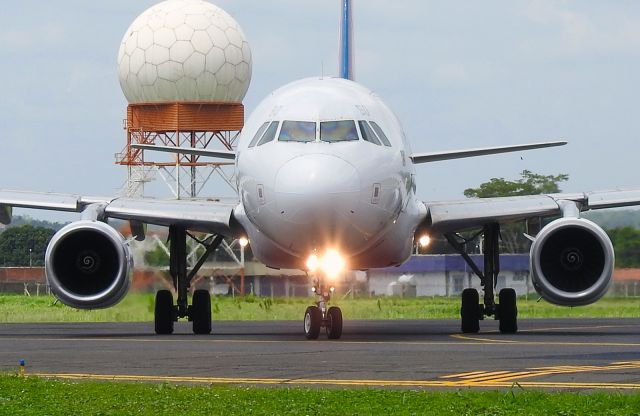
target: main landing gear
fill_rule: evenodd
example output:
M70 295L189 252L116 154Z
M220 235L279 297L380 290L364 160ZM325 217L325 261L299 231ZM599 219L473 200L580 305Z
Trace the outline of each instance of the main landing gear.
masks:
M488 316L492 316L499 321L499 328L501 333L517 333L517 310L515 289L505 288L500 290L496 304L494 291L500 269L499 260L499 241L500 231L499 224L487 224L480 233L472 238L473 239L480 234L484 234L484 271L480 270L466 252L465 244L468 240L460 241L462 237L450 234L445 235L450 244L460 253L467 264L481 280L484 294L483 300L484 304L480 304L478 290L471 288L465 289L462 293L461 318L461 329L463 333L477 333L479 329L479 321Z
M195 290L192 299L192 304L188 306L188 290L192 280L209 256L222 242L223 236L217 236L201 241L186 232L186 229L178 226L171 226L169 230L170 252L170 274L173 280L173 285L178 295L176 304L174 306L172 293L168 290L159 290L156 295L154 317L156 334L173 334L174 324L179 318L186 318L193 323L193 333L198 334L208 334L212 331L211 302L209 292L205 290ZM191 271L187 272L187 251L186 240L189 236L207 249Z
M332 306L327 309L327 306L334 288L328 288L322 284L321 280L317 279L314 283L314 291L317 297L316 305L310 306L306 309L304 317L304 331L307 339L318 339L322 327L324 326L328 339L338 339L342 336L343 319L341 309L338 307Z

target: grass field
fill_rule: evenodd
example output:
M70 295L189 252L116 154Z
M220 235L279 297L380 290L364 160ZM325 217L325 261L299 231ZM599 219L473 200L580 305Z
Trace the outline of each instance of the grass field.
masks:
M550 393L534 391L524 391L516 387L504 392L493 391L483 392L467 390L436 392L401 390L284 388L267 388L220 386L177 386L165 384L151 384L96 382L75 383L5 375L0 377L0 414L13 415L106 415L129 414L152 415L174 414L179 415L317 415L321 414L338 415L520 415L637 415L640 408L640 394L564 393Z
M153 320L154 297L150 294L141 294L131 293L119 304L112 308L100 310L76 310L55 302L54 298L49 296L29 297L18 295L0 295L0 323L39 322L133 322ZM337 305L341 306L345 319L457 319L459 315L460 299L456 298L435 297L415 298L374 297L370 298L342 299L336 301ZM215 320L301 320L305 308L314 301L310 298L261 298L253 296L248 296L244 298L212 297L213 316ZM556 306L533 298L527 299L521 298L518 302L519 318L571 317L640 317L640 298L605 298L592 305L572 308Z

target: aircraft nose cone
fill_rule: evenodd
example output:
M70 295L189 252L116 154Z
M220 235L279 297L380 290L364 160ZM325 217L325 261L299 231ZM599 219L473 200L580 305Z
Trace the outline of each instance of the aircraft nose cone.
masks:
M277 215L280 221L278 226L281 233L302 235L321 231L325 233L333 233L338 229L349 226L350 218L357 208L360 185L360 178L355 167L343 159L336 156L321 154L313 154L297 157L284 164L277 174L275 184Z
M276 175L275 190L278 194L311 195L328 196L348 192L358 192L360 188L360 179L356 168L345 160L335 156L323 154L312 154L294 158L283 165Z

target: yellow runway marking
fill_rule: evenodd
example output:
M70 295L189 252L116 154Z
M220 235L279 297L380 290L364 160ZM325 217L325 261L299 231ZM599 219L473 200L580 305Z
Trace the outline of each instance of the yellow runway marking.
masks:
M410 341L405 340L393 341L358 341L340 340L339 345L439 345L443 346L456 345L498 345L521 346L534 346L539 345L572 347L577 346L600 347L640 347L640 343L624 342L560 341L531 341L512 339L497 339L490 336L494 334L499 334L499 330L485 332L486 336L481 334L469 335L456 333L447 335L457 341ZM102 338L98 335L88 335L84 337L74 337L64 338L58 337L14 336L0 337L0 341L6 340L15 341L79 342L105 342L160 343L200 343L223 344L273 344L290 343L314 345L307 340L288 339L278 340L246 339L216 339L214 334L212 338L189 337L189 334L183 334L187 338L163 337L143 338L113 337ZM518 336L526 335L528 333L572 330L592 330L630 327L634 325L599 325L597 326L558 327L541 328L519 331ZM336 343L331 341L314 341L322 343L327 342Z
M82 337L78 338L48 338L28 336L29 337L4 337L0 336L0 341L6 340L15 341L80 342L114 342L123 343L127 342L140 343L199 343L222 344L295 344L318 345L328 344L335 345L423 345L441 345L445 346L456 345L485 345L486 341L478 342L467 342L463 343L455 341L347 341L341 340L337 342L320 340L316 341L302 340L267 340L245 339L214 339L215 335L210 338L201 338L197 337L189 338L126 338L128 337L118 338Z
M511 381L543 376L563 374L621 370L630 369L640 369L640 361L632 361L630 362L616 362L606 365L596 366L598 365L572 366L558 366L530 368L525 371L512 372L508 371L485 372L481 371L469 373L465 373L443 376L440 379L454 380L459 378L459 382L466 383L493 383Z
M487 372L483 371L473 371L475 372L471 372L455 374L451 375L444 376L440 377L444 379L451 378L461 378L465 376L476 375L480 374L484 374Z
M137 381L152 382L187 383L212 384L241 384L264 385L327 385L357 387L440 387L444 388L477 387L487 388L506 387L512 387L513 383L497 381L471 382L463 381L423 380L368 380L346 379L295 379L273 378L234 378L212 377L168 376L127 375L91 374L73 373L34 373L33 376L48 378L74 380L123 381L133 382ZM573 389L609 389L640 390L640 384L636 383L562 382L529 382L523 381L518 383L522 387L562 389L568 388Z
M465 341L469 340L473 341L477 341L485 343L502 344L515 344L520 343L520 341L512 340L502 340L473 336L469 336L461 334L451 334L450 337L458 339Z
M538 345L553 346L584 346L607 347L640 347L640 343L616 342L595 342L587 341L583 342L579 341L536 341L514 340L505 340L475 336L469 336L461 334L452 334L450 337L464 341L471 341L475 343L481 343L493 345L508 345L513 346L517 345L532 346Z

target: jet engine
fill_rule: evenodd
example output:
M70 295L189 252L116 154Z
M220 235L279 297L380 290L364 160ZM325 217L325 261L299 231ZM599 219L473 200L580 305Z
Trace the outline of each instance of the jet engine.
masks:
M574 306L590 304L601 298L610 286L614 265L614 252L612 244L606 233L597 225L589 220L577 218L561 218L550 223L541 230L531 247L530 258L533 284L538 293L546 300L554 304L566 306Z
M130 283L130 271L133 265L129 247L124 238L119 232L103 222L83 220L68 224L54 235L47 248L45 258L45 267L47 279L53 293L66 305L80 309L94 309L110 307L120 301L128 291Z

